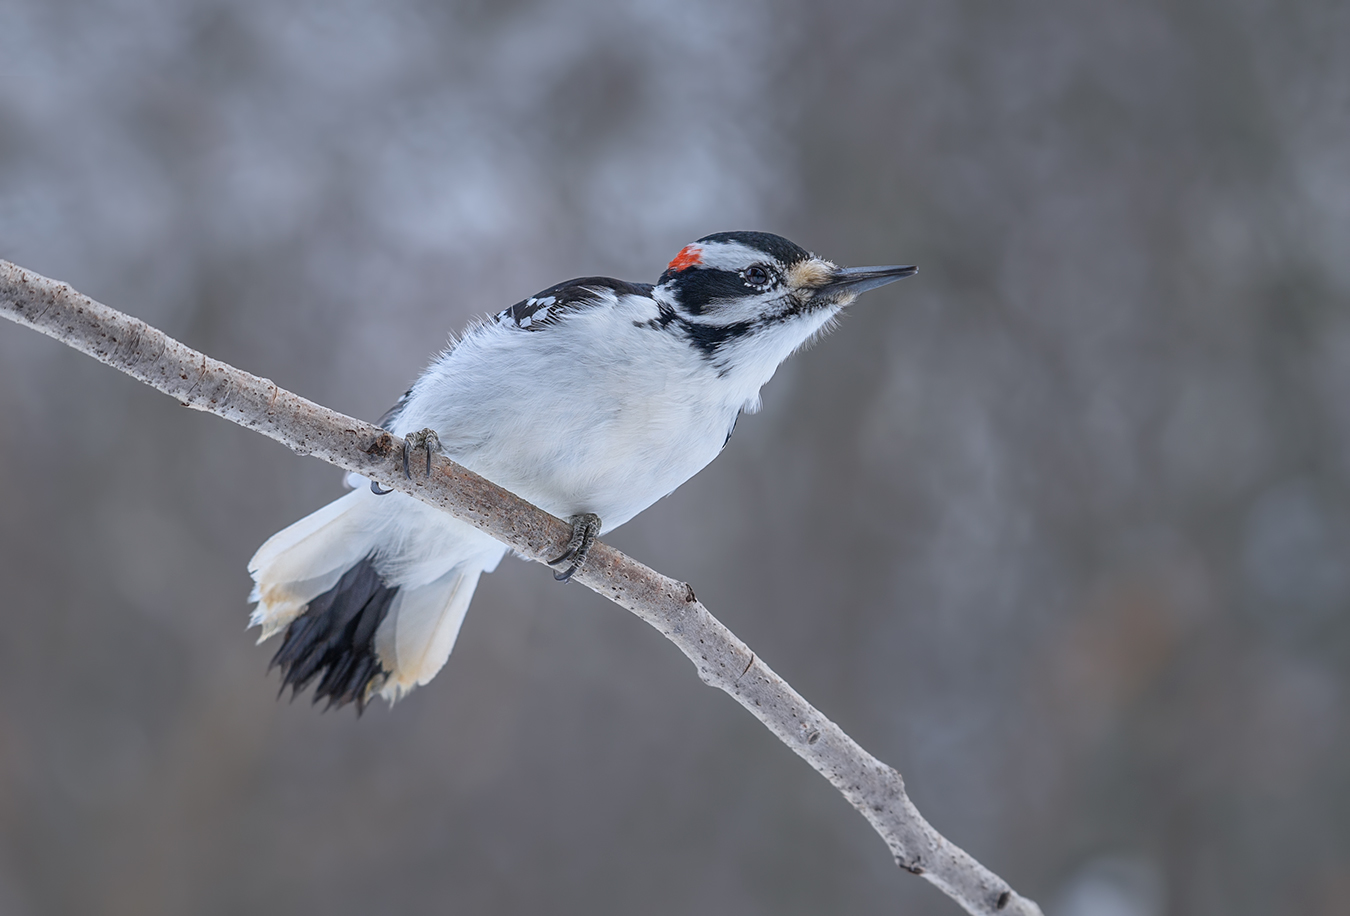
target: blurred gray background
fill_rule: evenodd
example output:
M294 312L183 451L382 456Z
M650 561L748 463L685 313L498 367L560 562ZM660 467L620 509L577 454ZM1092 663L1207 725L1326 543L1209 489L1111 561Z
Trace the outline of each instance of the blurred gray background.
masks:
M64 281L209 353L349 414L377 418L456 328L567 277L597 273L651 281L684 243L719 229L771 229L844 264L919 263L918 277L866 296L832 337L786 365L715 465L610 538L622 550L694 585L706 604L822 710L902 773L933 824L1059 916L1350 914L1350 5L1335 0L915 2L600 4L5 0L0 6L0 256ZM32 332L0 323L0 914L464 913L957 913L924 881L899 872L860 816L654 632L596 596L515 560L484 580L446 671L395 709L334 713L277 700L271 652L245 631L248 556L269 534L341 493L338 471L164 397Z

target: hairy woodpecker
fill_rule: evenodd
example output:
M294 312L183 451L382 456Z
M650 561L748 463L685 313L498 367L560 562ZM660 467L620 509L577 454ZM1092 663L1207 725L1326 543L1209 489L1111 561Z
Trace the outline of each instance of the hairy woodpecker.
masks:
M775 234L741 231L712 234L681 249L654 286L591 276L560 283L473 325L436 358L380 423L430 455L433 448L556 516L573 520L574 536L557 577L565 580L581 565L594 537L626 522L709 464L725 446L740 414L758 410L760 389L790 354L830 328L838 313L861 293L913 274L914 266L843 269ZM507 548L475 528L404 494L381 490L375 483L350 474L351 492L278 533L261 546L248 566L254 580L252 624L262 628L261 640L285 631L274 660L294 693L317 681L314 699L363 707L376 692L392 702L439 672L453 646L480 574L494 570Z

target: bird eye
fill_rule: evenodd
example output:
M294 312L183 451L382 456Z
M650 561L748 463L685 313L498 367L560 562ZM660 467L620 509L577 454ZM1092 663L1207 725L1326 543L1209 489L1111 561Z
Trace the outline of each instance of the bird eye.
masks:
M759 287L768 285L770 278L768 271L764 267L757 265L746 268L742 275L746 283L752 286Z

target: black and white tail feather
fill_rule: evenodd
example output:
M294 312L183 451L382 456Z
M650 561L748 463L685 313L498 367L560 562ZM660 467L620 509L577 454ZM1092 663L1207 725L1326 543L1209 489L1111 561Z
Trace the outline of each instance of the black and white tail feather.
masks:
M760 388L788 355L829 328L840 311L862 292L915 272L913 267L843 269L767 232L729 232L706 237L680 250L655 286L591 276L556 285L471 327L435 360L380 424L401 436L432 428L447 456L561 518L597 515L602 533L613 530L688 479L722 451L740 414L758 409ZM507 548L473 527L401 493L376 490L366 479L348 474L352 491L268 539L248 564L254 581L252 625L262 627L261 641L281 632L283 640L273 659L293 695L313 685L315 702L363 707L376 694L392 702L434 677L450 656L480 575L495 569Z

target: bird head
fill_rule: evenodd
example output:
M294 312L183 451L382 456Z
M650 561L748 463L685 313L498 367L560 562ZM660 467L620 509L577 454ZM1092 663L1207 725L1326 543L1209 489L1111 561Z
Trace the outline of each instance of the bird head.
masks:
M785 238L765 232L735 231L712 234L684 247L669 264L654 290L654 296L671 310L693 344L728 373L742 367L770 374L785 357L829 327L832 320L862 293L916 273L915 266L844 268L809 252Z

